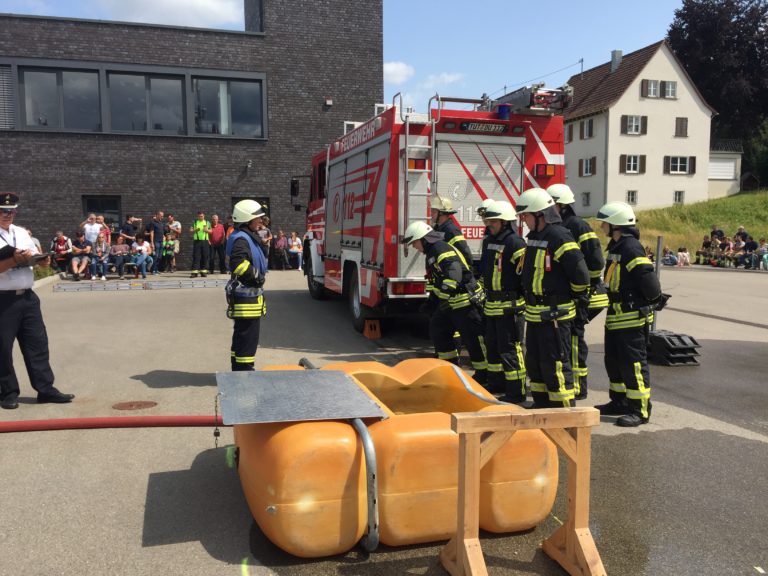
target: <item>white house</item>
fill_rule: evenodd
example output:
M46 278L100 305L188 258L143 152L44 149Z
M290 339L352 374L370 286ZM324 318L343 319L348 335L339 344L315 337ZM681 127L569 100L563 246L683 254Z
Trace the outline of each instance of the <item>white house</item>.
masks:
M621 51L613 51L611 61L570 78L568 82L574 89L573 103L565 112L565 138L566 180L576 196L575 210L581 215L593 215L602 204L609 201L624 201L642 208L652 208L707 200L709 196L710 122L715 112L705 101L665 41L661 41L623 56Z

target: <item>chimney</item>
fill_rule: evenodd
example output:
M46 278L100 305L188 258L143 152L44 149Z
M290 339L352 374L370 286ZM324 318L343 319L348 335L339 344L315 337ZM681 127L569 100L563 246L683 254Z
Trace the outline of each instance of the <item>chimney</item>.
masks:
M622 59L622 50L613 50L611 53L611 67L610 69L611 73L615 72L618 68L621 63Z

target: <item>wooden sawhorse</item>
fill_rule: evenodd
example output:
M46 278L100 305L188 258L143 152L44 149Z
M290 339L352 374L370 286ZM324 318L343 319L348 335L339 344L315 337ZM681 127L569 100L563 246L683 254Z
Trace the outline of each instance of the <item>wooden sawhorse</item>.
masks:
M593 408L572 408L568 409L540 409L521 412L457 413L452 415L452 430L459 434L459 471L457 532L441 551L440 559L445 569L453 576L488 575L479 540L480 470L517 430L540 428L568 457L568 517L565 523L543 542L542 550L573 576L605 576L606 573L589 528L589 504L591 427L599 424L599 411Z

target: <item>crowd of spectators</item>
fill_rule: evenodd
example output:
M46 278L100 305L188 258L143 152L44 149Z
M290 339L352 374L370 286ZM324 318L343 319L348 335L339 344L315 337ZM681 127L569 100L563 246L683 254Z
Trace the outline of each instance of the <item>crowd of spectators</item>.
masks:
M761 269L768 270L768 245L766 245L766 238L760 238L758 242L745 230L744 226L739 226L737 231L731 236L727 236L717 225L713 225L709 234L703 236L701 247L696 251L695 264L709 265L717 267L722 267L752 269L756 270Z
M79 225L71 238L65 235L62 230L57 231L49 246L54 268L65 274L70 274L73 280L89 279L105 281L112 270L123 280L128 273L135 277L175 272L181 249L182 224L172 215L158 210L146 223L140 218L128 213L122 225L108 226L103 215L90 214ZM218 268L221 274L227 274L225 250L227 238L236 230L230 215L222 222L217 214L213 214L210 221L205 219L205 214L201 212L197 215L205 224L205 249L193 264L193 268L213 272ZM265 218L259 233L262 249L272 269L302 269L302 239L293 231L287 239L281 229L275 238L269 228L269 219ZM189 229L197 240L200 232L193 227Z

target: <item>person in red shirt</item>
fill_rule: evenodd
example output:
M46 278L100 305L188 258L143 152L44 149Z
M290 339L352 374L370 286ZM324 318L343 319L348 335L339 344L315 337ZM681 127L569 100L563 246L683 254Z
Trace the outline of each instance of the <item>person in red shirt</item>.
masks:
M209 242L210 246L209 255L209 270L213 273L215 266L215 262L218 256L220 274L227 274L227 270L225 260L225 250L226 238L224 226L219 220L218 215L213 214L211 218L211 230L209 234Z

